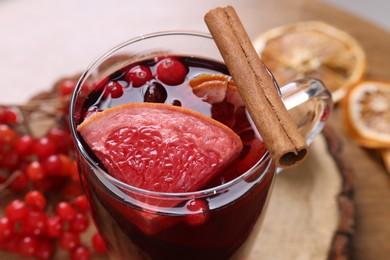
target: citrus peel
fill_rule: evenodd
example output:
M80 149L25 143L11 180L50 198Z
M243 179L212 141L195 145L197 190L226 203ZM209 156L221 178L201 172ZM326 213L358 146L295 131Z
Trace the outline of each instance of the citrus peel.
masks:
M349 136L362 146L369 148L390 148L390 82L375 80L363 80L354 85L347 91L344 102L344 121L346 130Z

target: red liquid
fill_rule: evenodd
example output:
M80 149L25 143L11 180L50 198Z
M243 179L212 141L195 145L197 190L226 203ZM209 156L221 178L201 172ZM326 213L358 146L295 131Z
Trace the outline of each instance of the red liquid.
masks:
M158 209L144 205L132 199L132 192L126 191L127 196L119 190L115 191L106 180L96 177L91 168L82 163L82 180L92 205L95 220L101 232L106 238L114 256L124 259L228 259L237 255L255 227L261 220L261 214L266 203L273 178L274 169L267 160L254 173L241 182L213 195L199 198L201 210L196 212L188 209L189 199L178 198L176 207L165 209ZM244 148L239 157L232 162L222 173L204 188L214 187L228 182L243 174L264 156L266 149L251 127L243 106L225 100L210 104L193 93L187 81L202 73L221 74L229 75L226 67L222 64L198 58L176 57L188 70L185 82L176 86L164 84L156 76L142 87L134 87L126 81L126 72L136 65L129 65L113 74L98 84L85 102L81 114L82 119L91 111L101 110L124 103L150 101L183 106L212 117L233 129L242 139ZM112 98L106 92L105 86L111 81L120 83L124 91L120 97ZM156 59L136 64L150 67L153 76L156 72ZM150 90L152 83L155 89Z

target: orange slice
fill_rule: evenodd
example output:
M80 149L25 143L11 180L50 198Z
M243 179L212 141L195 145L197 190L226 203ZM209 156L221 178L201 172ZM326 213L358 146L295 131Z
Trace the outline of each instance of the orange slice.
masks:
M347 33L330 25L317 21L308 21L287 25L285 25L271 29L262 34L255 39L254 45L262 60L274 75L276 79L281 86L293 80L308 77L316 78L323 81L333 95L333 101L338 103L343 97L347 88L361 79L365 71L366 65L366 56L364 51L356 39Z
M346 129L349 135L362 146L369 148L390 148L390 82L367 80L358 83L353 86L347 91L343 108L344 113Z

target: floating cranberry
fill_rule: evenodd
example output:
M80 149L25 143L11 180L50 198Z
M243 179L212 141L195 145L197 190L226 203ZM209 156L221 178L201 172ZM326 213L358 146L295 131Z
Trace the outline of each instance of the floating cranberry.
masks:
M176 99L172 101L171 104L175 106L181 107L182 105L181 101Z
M185 217L185 222L190 225L200 225L206 222L209 217L209 209L208 205L206 201L201 199L195 199L188 201L186 205L187 210L189 210L188 214Z
M186 66L178 60L173 58L165 58L158 63L156 68L157 78L162 82L168 85L174 86L183 83L187 74L188 70Z
M146 92L144 96L144 102L160 103L164 103L166 100L168 95L166 90L162 84L155 82L151 82L147 88Z
M111 96L111 98L118 98L122 96L123 94L123 87L119 82L115 81L109 81L105 87L104 94L103 94L106 99L109 96Z
M126 80L129 84L131 83L134 88L137 88L142 86L148 81L154 78L151 71L148 67L140 65L137 65L129 70L126 74L125 76Z

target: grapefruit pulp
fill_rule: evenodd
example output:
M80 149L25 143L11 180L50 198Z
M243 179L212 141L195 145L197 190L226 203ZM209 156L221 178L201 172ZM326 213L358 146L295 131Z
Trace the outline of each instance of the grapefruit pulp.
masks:
M215 120L188 109L164 104L148 103L131 103L108 109L87 118L83 123L78 126L78 130L82 137L110 174L117 179L130 185L150 191L175 193L196 191L202 188L232 160L242 151L242 143L239 137L229 128Z

